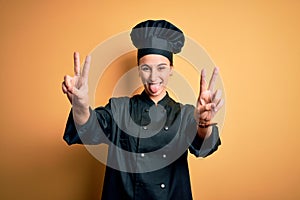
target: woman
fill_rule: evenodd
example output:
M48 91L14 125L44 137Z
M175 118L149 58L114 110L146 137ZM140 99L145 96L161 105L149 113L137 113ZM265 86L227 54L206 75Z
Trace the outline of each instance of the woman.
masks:
M215 68L208 87L205 80L206 76L205 71L201 70L200 91L196 106L184 105L173 100L168 94L166 87L173 70L173 54L180 52L184 44L184 35L182 31L169 22L162 20L148 20L138 24L132 29L131 36L132 42L138 48L137 58L139 75L144 86L144 90L141 94L130 97L111 98L108 104L103 107L99 107L93 110L89 105L87 80L90 66L91 57L87 55L82 71L80 67L79 54L74 52L74 68L75 76L65 76L62 88L72 105L72 110L69 116L64 136L65 141L70 145L75 143L84 144L96 144L105 143L109 145L106 171L103 189L102 199L141 199L145 200L158 199L170 199L191 200L192 196L187 159L188 150L197 157L205 157L216 151L220 143L217 125L212 122L213 118L223 104L220 91L212 91L219 71Z

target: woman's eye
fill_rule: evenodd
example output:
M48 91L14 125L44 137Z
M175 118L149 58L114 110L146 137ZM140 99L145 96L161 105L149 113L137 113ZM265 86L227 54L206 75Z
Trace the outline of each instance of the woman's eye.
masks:
M145 71L149 71L151 69L148 67L144 66L140 68L142 69L140 70Z
M161 66L157 68L159 69L157 70L162 71L166 69L166 67L165 66Z

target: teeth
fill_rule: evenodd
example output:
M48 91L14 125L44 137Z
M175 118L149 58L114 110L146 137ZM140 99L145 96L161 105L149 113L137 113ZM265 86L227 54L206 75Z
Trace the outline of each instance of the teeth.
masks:
M149 83L149 85L158 85L162 83L160 83Z

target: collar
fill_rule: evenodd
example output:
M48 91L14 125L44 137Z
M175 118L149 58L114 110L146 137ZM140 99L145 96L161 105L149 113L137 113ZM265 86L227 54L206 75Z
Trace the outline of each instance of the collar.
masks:
M168 92L166 92L166 94L159 102L158 100L158 104L164 107L166 106L171 99L169 96ZM141 94L142 99L148 104L151 106L155 104L144 90Z

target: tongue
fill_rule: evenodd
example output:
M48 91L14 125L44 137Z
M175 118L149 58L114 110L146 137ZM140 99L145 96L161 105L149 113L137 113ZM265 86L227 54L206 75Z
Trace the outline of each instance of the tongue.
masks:
M151 84L149 87L151 92L154 93L156 93L159 89L159 85L157 84Z

